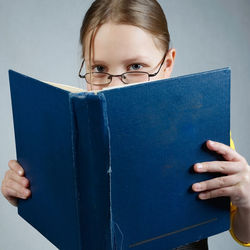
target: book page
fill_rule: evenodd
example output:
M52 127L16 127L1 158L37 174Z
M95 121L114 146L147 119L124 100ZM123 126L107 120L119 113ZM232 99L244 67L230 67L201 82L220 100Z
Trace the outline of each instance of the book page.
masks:
M55 87L57 87L61 89L63 89L70 92L75 93L86 92L88 91L80 88L79 88L68 85L63 84L55 83L44 81L44 83L51 85Z
M56 87L63 89L72 93L88 92L92 92L96 94L101 91L107 91L111 89L119 88L123 88L126 87L140 84L146 82L142 82L130 84L118 85L120 86L107 87L100 90L94 90L88 91L85 89L80 88L71 86L70 85L55 83L46 81L42 81L45 83L53 86Z

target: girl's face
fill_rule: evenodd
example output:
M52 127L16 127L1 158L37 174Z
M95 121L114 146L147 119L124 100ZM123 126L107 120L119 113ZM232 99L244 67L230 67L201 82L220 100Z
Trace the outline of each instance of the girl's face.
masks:
M158 47L158 41L149 33L135 26L122 24L116 24L109 22L102 25L97 32L94 39L92 55L92 68L90 68L88 54L89 56L89 47L90 33L87 37L87 41L85 52L86 72L106 72L115 75L130 71L145 71L151 74L157 72L164 57L165 51ZM175 49L168 50L168 52L164 62L160 71L155 77L151 77L149 81L171 77L170 76L173 68L175 56ZM113 77L111 83L107 86L96 86L87 84L87 90L100 90L105 87L123 86L124 84L119 77Z

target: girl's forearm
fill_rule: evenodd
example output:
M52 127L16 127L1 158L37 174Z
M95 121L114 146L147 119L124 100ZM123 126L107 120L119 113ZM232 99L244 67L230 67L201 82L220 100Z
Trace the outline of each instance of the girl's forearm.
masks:
M243 243L250 243L250 207L249 209L245 208L237 208L236 212L235 213L232 226L233 226L233 230L234 234L237 238L239 240Z

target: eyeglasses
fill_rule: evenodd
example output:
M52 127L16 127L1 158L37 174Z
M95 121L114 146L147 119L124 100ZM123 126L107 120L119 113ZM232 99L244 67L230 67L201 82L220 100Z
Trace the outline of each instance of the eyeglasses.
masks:
M166 51L163 58L160 66L157 72L153 74L149 74L148 72L140 71L132 71L117 75L113 75L108 73L102 72L96 72L86 73L85 75L81 75L81 73L85 60L83 60L80 68L78 76L85 79L87 83L93 85L98 86L102 86L107 85L111 83L113 77L119 77L124 84L129 84L141 82L145 82L150 80L150 77L154 77L155 76L159 73L162 66L165 60L165 58L167 54L167 52Z

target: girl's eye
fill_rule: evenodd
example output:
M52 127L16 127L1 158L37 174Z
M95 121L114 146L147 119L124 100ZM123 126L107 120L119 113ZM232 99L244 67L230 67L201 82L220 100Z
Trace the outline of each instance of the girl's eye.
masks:
M129 70L135 71L140 70L141 70L143 66L140 64L132 64L131 66L130 64Z
M105 68L104 66L100 65L95 65L92 67L92 71L95 72L104 72Z

